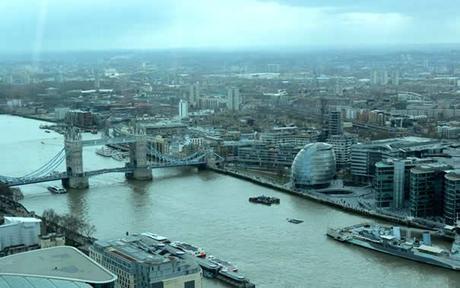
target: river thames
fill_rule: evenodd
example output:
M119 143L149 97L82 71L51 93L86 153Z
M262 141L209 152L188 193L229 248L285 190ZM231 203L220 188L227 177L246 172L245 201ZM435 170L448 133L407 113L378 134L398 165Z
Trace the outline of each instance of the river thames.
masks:
M45 187L60 182L35 184L21 187L25 197L22 201L26 208L40 214L44 209L52 208L61 213L71 213L79 215L96 226L96 238L120 238L127 232L131 233L149 231L200 246L210 255L214 255L232 262L258 287L363 287L460 287L460 273L413 262L336 242L326 238L325 233L328 227L338 227L372 220L346 213L336 209L230 177L207 171L198 171L192 168L153 170L154 182L126 181L123 174L108 174L89 178L90 188L84 191L70 190L68 194L54 195L49 193ZM63 137L55 132L47 133L38 126L43 122L0 114L0 175L13 176L22 176L38 168L63 148ZM88 170L110 167L120 167L122 163L95 154L96 147L84 148L84 167ZM248 197L262 194L275 196L281 199L281 204L270 207L248 203ZM203 283L203 288L226 287L216 281L208 280ZM306 221L297 225L286 222L286 218L297 218ZM84 135L91 138L96 135Z

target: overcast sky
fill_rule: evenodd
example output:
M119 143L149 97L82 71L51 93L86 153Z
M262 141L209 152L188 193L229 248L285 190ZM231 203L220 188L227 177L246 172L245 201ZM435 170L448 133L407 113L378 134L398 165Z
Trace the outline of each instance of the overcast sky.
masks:
M0 0L0 51L30 51L73 50L151 48L206 48L235 49L285 47L299 48L364 46L410 44L457 43L460 39L460 0L288 0L81 0Z

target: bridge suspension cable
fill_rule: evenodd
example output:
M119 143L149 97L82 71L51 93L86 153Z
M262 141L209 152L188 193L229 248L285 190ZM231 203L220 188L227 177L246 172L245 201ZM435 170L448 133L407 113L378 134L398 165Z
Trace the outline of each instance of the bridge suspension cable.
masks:
M4 176L0 176L0 181L5 182L18 182L23 181L29 179L39 178L48 175L53 171L64 161L65 157L65 151L66 150L62 149L46 163L34 171L31 172L23 176L18 177Z
M21 177L16 177L19 178L33 178L48 174L50 173L56 168L64 161L65 157L65 152L64 148L61 150L46 163L39 168Z

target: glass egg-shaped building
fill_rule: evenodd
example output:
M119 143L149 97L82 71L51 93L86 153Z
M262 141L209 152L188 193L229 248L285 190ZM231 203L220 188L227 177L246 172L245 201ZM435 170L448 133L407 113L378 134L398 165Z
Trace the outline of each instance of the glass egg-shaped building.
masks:
M336 174L336 163L335 156L332 145L325 143L317 142L319 143L312 143L308 144L302 148L296 156L291 167L292 179L293 186L298 188L315 187L327 187Z

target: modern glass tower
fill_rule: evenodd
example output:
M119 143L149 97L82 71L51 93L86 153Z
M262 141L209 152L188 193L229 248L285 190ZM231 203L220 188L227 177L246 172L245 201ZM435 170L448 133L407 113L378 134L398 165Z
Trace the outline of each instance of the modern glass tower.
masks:
M444 177L444 217L447 224L454 225L458 217L460 217L460 171L453 171L448 173Z

